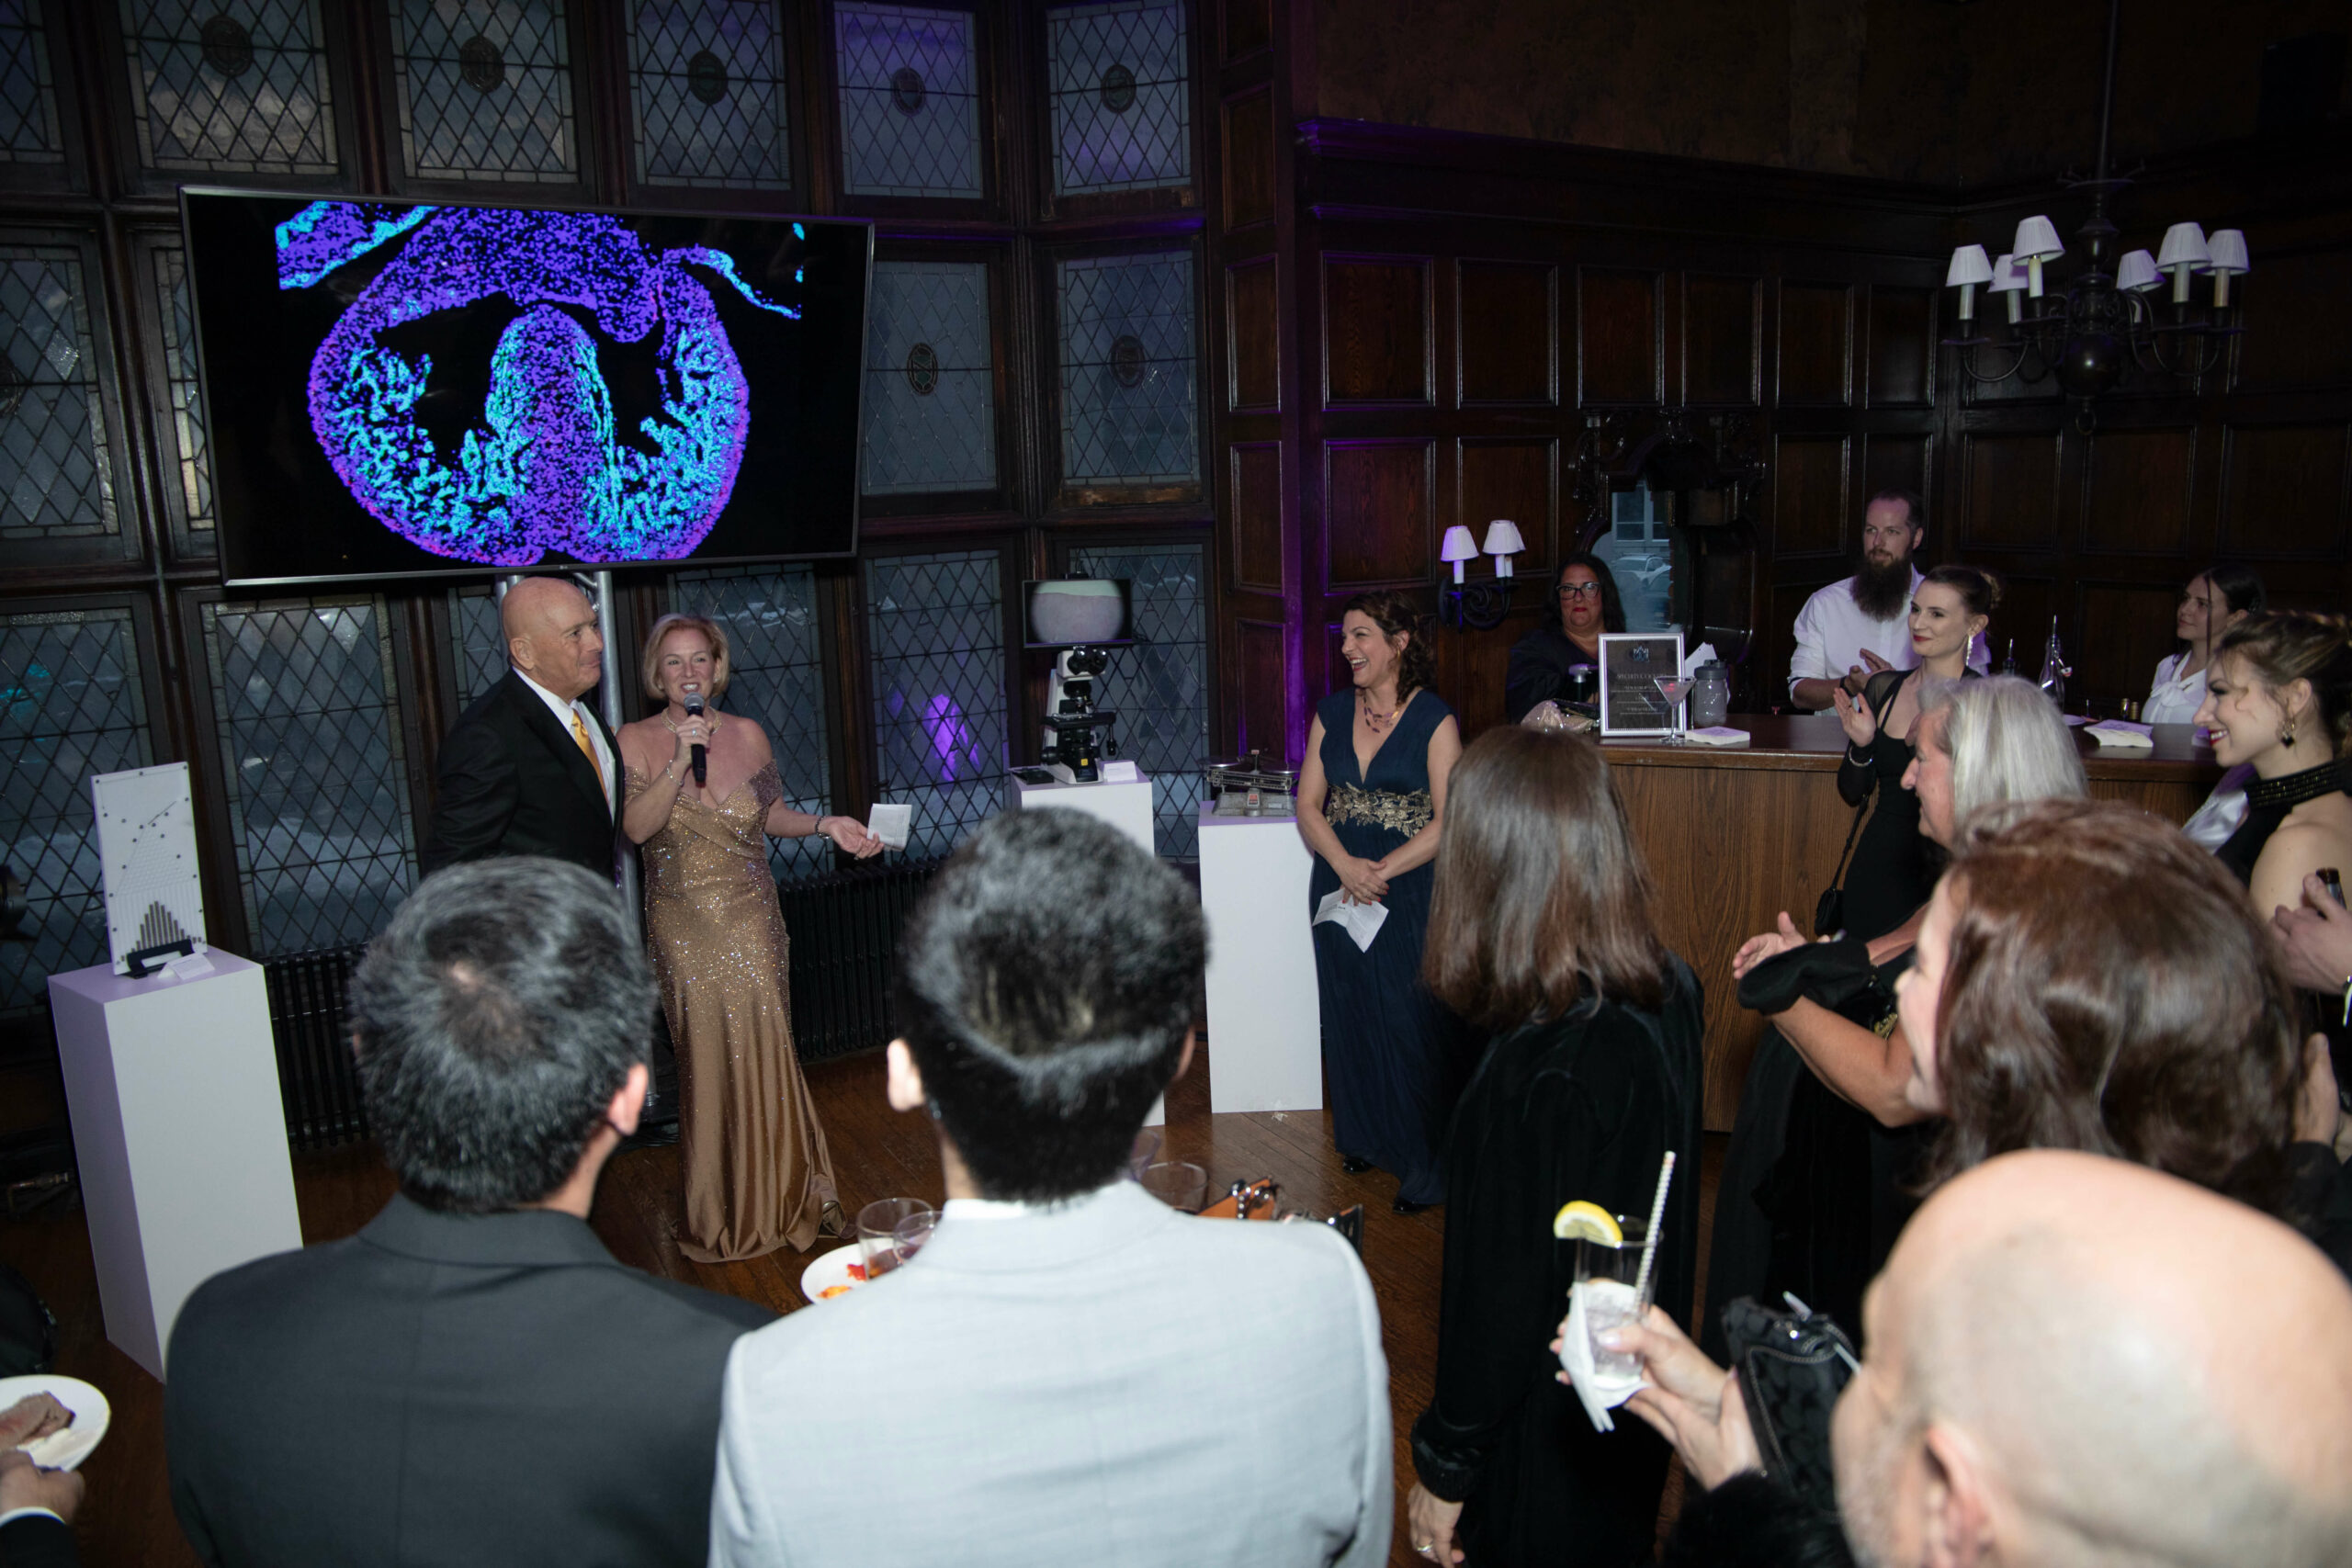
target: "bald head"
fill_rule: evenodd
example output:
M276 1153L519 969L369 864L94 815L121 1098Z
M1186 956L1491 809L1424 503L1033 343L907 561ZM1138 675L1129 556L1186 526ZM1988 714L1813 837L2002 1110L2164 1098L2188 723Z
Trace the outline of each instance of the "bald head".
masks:
M526 577L508 590L501 604L502 625L514 668L563 700L574 700L596 685L601 678L603 644L594 606L578 587L560 577Z
M1841 1512L1862 1561L1887 1568L1933 1562L1999 1563L2344 1564L2352 1551L2352 1290L2319 1250L2274 1219L2139 1166L2072 1152L2035 1151L1996 1158L1940 1189L1909 1224L1865 1303L1866 1360L1837 1412L1835 1432Z

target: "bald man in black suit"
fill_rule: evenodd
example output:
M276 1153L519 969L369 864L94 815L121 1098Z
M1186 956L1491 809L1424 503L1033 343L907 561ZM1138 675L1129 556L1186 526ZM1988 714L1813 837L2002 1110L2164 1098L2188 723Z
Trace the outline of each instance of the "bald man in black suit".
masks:
M512 666L507 675L464 713L441 744L437 769L437 807L421 865L425 875L454 863L500 855L540 855L578 863L610 880L615 875L619 780L615 742L600 714L580 699L601 682L603 642L594 608L578 587L560 577L533 577L508 590L500 608Z

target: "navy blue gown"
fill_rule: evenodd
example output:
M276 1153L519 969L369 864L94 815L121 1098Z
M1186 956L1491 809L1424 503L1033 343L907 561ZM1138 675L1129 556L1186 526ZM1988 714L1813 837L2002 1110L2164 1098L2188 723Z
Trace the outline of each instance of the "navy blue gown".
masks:
M1456 1086L1456 1027L1419 980L1433 880L1433 863L1392 877L1384 904L1389 913L1369 951L1362 951L1337 922L1312 926L1321 1013L1322 1054L1338 1149L1397 1175L1400 1200L1440 1203L1445 1195L1442 1143ZM1399 848L1430 820L1433 807L1427 759L1430 738L1452 711L1426 689L1413 696L1373 759L1369 775L1360 775L1351 738L1356 694L1351 687L1329 694L1317 707L1325 732L1320 755L1327 784L1324 815L1347 853L1374 861ZM1319 855L1314 861L1307 915L1340 885L1336 874Z

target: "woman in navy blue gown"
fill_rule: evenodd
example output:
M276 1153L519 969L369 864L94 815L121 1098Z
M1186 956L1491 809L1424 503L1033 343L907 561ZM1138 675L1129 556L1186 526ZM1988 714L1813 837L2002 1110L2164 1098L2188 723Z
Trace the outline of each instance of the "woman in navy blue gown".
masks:
M1324 1062L1337 1146L1349 1171L1382 1168L1397 1175L1396 1212L1409 1213L1444 1200L1442 1135L1452 1107L1454 1024L1424 987L1419 976L1447 776L1463 750L1454 716L1429 687L1434 662L1416 610L1402 594L1359 593L1343 606L1340 637L1352 684L1319 702L1299 785L1298 821L1315 857L1308 917L1336 890L1349 902L1385 907L1387 916L1366 951L1336 921L1314 925Z

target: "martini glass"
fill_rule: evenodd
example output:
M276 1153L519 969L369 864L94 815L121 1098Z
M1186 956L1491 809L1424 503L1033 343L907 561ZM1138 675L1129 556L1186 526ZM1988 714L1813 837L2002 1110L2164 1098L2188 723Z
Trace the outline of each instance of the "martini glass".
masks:
M1663 676L1654 677L1654 683L1668 708L1669 732L1665 743L1679 745L1686 742L1682 701L1693 683L1694 677L1684 675L1670 677Z

